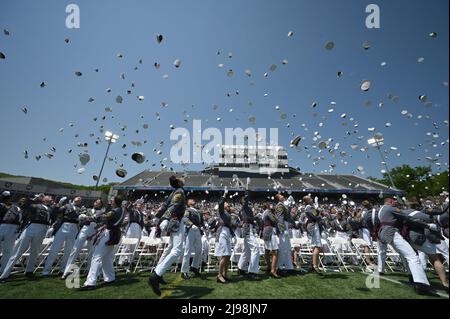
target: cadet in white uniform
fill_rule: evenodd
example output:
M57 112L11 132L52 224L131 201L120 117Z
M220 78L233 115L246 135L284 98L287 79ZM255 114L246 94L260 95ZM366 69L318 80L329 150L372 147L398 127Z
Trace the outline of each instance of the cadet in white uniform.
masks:
M260 254L258 244L254 232L254 214L252 208L249 207L249 194L247 189L243 202L243 205L241 214L241 218L243 223L242 230L242 234L244 242L244 249L240 257L238 264L238 274L248 275L248 279L257 279L257 275L259 271L259 264Z
M4 191L3 195L4 203L0 203L0 253L1 257L0 262L0 274L2 273L10 257L14 247L22 221L22 210L21 208L24 204L26 200L25 198L20 199L17 204L12 204L10 201L11 196L9 192L5 193Z
M404 212L413 220L416 220L430 225L429 229L424 229L422 225L417 225L413 224L409 226L408 242L419 252L419 256L424 255L429 259L440 279L443 287L447 292L449 287L444 265L443 264L443 257L440 255L436 245L440 243L444 239L441 235L441 230L433 223L432 212L430 209L428 214L426 209L422 209L420 204L416 199L411 199L408 203L409 209ZM422 265L423 269L426 270L426 264Z
M95 288L100 271L101 270L103 274L103 279L106 284L108 284L115 282L114 255L115 246L120 242L121 234L121 228L124 218L124 211L121 206L123 201L121 196L115 196L111 203L111 210L108 212L100 216L99 221L106 223L97 232L94 239L95 248L87 278L82 289L91 289Z
M12 255L9 259L0 277L2 281L8 278L14 266L21 256L30 248L27 266L25 271L27 276L32 276L36 263L37 257L49 226L54 218L54 209L52 196L40 196L34 200L39 202L41 199L43 203L33 204L29 201L26 202L23 207L24 214L29 222L25 229L21 234L14 248Z
M155 294L161 295L160 284L164 283L163 276L170 266L180 258L183 252L184 227L183 220L186 207L184 189L184 179L171 176L169 180L170 184L175 190L169 197L156 214L157 219L167 220L168 224L166 230L170 237L169 246L171 247L167 255L161 258L153 274L149 277L148 282Z
M48 255L45 264L42 274L45 277L50 275L54 261L55 261L59 251L64 245L64 253L60 262L59 275L62 276L66 267L66 264L72 250L77 235L79 230L78 225L78 217L81 213L81 204L82 200L81 197L76 197L72 202L64 206L59 209L57 215L58 220L57 224L54 228L55 232L53 241Z
M200 273L200 268L202 260L202 237L203 233L202 228L204 225L202 214L194 207L196 203L193 199L189 199L187 202L188 209L187 207L184 217L184 221L186 236L184 251L181 269L183 279L189 279L189 268L197 277ZM192 254L194 254L193 260L191 266L191 268L189 267Z
M76 260L83 247L87 244L88 248L87 266L89 267L94 250L93 241L93 236L95 235L97 226L96 220L102 215L104 214L105 210L103 207L103 203L101 199L97 199L94 203L93 208L86 211L86 214L80 214L79 219L80 224L82 228L81 229L76 238L76 240L66 264L66 267L63 274L62 279L65 279L73 269Z
M409 272L411 273L416 292L419 294L428 294L430 291L430 285L416 253L409 243L404 239L400 233L400 228L402 228L403 224L407 219L407 216L399 209L395 207L396 203L396 200L392 198L387 198L385 201L385 205L380 209L379 214L380 223L379 238L382 244L385 245L390 244L400 254L402 258L406 260Z
M291 195L287 200L282 194L278 194L274 197L278 202L275 207L275 214L277 219L279 235L279 251L277 263L279 274L283 275L290 272L294 272L294 265L293 267L291 252L292 250L289 233L289 223L295 227L295 222L292 218L290 213L290 209L293 204L294 200Z

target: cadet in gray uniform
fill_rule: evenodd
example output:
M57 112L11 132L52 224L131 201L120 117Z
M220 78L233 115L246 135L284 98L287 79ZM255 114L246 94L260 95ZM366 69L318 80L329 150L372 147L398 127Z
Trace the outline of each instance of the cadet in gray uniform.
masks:
M200 276L200 268L202 260L202 241L204 222L202 213L194 207L196 203L193 199L189 199L187 202L188 209L187 207L184 217L184 222L186 235L186 239L181 270L183 279L189 279L189 266L190 260L192 253L194 253L194 257L192 262L191 269L195 276Z
M105 210L102 199L97 199L94 203L93 208L88 210L83 213L79 215L79 221L81 229L77 235L76 240L74 244L66 265L66 267L62 279L65 279L73 269L74 264L80 252L86 243L87 241L88 251L88 256L86 262L88 268L91 263L92 255L94 251L93 238L97 230L97 221L105 212Z
M54 239L53 241L43 269L42 276L47 277L51 272L53 264L56 259L58 253L64 245L64 254L60 262L59 273L61 277L64 273L65 267L75 242L79 230L78 221L78 217L81 213L81 204L82 200L81 197L76 197L72 202L58 209L57 215L59 220L54 228ZM64 202L60 201L61 205Z
M260 256L259 249L254 232L254 225L255 219L254 214L252 209L249 205L249 193L247 189L244 197L242 209L241 214L241 218L243 223L242 230L242 236L244 240L244 249L240 257L238 264L238 274L248 275L247 279L257 279L257 274L259 271L259 262Z
M316 273L321 274L319 267L319 255L322 247L321 242L321 235L320 224L321 218L318 211L316 207L313 206L314 202L310 196L304 196L303 201L306 205L305 209L305 213L307 218L307 224L306 228L311 241L311 245L313 248L312 267L311 271Z
M114 247L120 242L121 234L121 230L120 228L124 219L124 211L122 207L121 208L123 199L119 196L115 196L111 202L111 210L99 217L98 222L104 223L104 226L100 227L97 232L94 239L94 244L95 248L87 278L82 289L92 289L96 286L97 280L101 270L103 274L103 281L108 284L115 282L114 255Z
M294 267L292 262L291 253L292 250L290 241L289 232L289 224L296 227L295 221L293 219L290 213L290 209L293 204L293 199L291 195L288 200L281 194L277 194L275 198L278 202L275 207L275 213L277 220L278 224L279 238L279 253L278 257L277 266L279 273L283 275L288 272L294 272ZM284 271L282 270L284 265Z
M171 176L169 180L171 187L176 188L155 215L160 221L164 220L168 220L167 233L170 237L169 246L171 247L170 251L158 264L154 272L149 278L148 283L156 295L161 295L161 293L159 285L164 282L162 277L172 264L177 261L183 252L184 227L183 218L186 208L184 189L184 179Z
M55 218L53 200L51 196L41 196L35 199L36 202L41 201L41 203L32 204L28 199L23 207L24 214L29 221L24 231L22 232L20 237L14 248L12 255L9 259L0 277L0 280L4 280L8 278L14 266L21 256L30 248L30 251L26 271L26 276L32 276L40 248L44 239L50 224Z
M425 272L421 266L420 261L416 253L409 243L403 238L400 232L405 222L407 221L417 225L418 228L421 223L425 227L431 227L426 224L408 220L408 218L400 209L395 207L396 203L396 200L392 198L386 198L384 204L379 211L380 227L378 235L380 240L383 245L391 244L396 251L407 261L408 269L412 276L416 292L420 294L426 294L430 293L430 285L426 276Z
M405 211L410 218L414 220L418 220L424 223L431 225L429 229L424 229L423 227L413 224L408 227L408 240L412 247L419 251L419 258L421 254L425 254L433 265L438 275L445 290L448 291L448 287L449 287L444 265L442 255L440 255L435 244L439 244L443 238L440 233L440 229L433 222L431 214L426 213L426 210L421 208L421 206L419 202L413 199L408 202L409 209Z
M18 236L19 231L23 220L22 213L22 207L24 206L26 199L22 197L17 204L10 203L8 198L5 202L0 204L0 252L1 256L0 263L0 274L2 273L10 257L14 247L15 242Z

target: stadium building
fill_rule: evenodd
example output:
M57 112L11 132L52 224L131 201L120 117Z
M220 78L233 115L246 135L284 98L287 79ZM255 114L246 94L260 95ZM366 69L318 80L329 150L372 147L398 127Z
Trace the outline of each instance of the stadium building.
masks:
M285 192L300 195L310 194L328 198L338 197L342 194L351 194L355 198L377 198L381 195L403 195L402 191L390 187L355 175L341 175L304 173L288 165L287 151L283 147L277 146L261 146L253 147L238 145L225 145L221 147L220 164L207 167L201 171L191 171L179 172L174 175L185 177L185 190L192 193L207 191L211 194L222 192L226 189L233 192L244 192L249 177L249 189L253 192L265 196L279 192ZM171 171L158 171L144 170L144 171L120 184L113 187L114 193L132 192L137 196L159 192L167 192L172 190L168 183L169 177L175 173Z

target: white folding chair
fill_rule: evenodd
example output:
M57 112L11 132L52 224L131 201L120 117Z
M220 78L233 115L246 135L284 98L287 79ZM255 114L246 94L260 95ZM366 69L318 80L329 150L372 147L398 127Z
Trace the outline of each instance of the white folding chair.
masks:
M359 258L358 258L361 262L361 266L366 267L366 268L370 266L367 262L367 259L371 259L375 260L377 259L377 255L374 251L371 245L368 245L366 241L361 238L352 238L351 241L352 244L355 249L355 251L359 256ZM370 252L366 252L365 250L366 246Z
M215 255L215 238L211 238L208 240L209 246L209 250L208 254L207 265L205 271L208 272L216 270L218 261L216 256Z
M161 239L154 239L146 237L142 248L139 252L138 259L135 266L134 272L136 272L139 267L141 272L147 269L151 271L153 270L158 260L157 258L158 254L158 248L161 243ZM148 268L144 268L144 262L148 259Z
M237 271L238 267L238 263L239 259L243 252L244 246L244 239L239 237L235 237L235 243L232 248L232 254L230 260L230 271Z
M119 261L124 258L127 258L127 264L125 268L126 271L129 272L134 261L134 259L136 248L139 242L139 238L131 238L123 237L119 245L119 247L116 253L115 254L116 264L118 269L123 268L119 265Z
M345 268L345 263L342 257L336 250L334 247L335 243L334 242L335 238L331 238L333 237L327 239L321 238L322 251L319 256L319 261L320 265L325 273L329 269L339 272L341 272L343 268L348 271L346 267ZM324 261L327 260L327 262Z
M44 264L51 248L54 238L55 237L47 237L45 238L44 238L42 243L40 252L37 259L38 261L37 265L34 271L34 273L36 273L38 269L43 268L43 264ZM56 260L56 265L58 264L58 260L60 255L61 255L61 252L58 252L58 256ZM52 272L54 267L52 267Z

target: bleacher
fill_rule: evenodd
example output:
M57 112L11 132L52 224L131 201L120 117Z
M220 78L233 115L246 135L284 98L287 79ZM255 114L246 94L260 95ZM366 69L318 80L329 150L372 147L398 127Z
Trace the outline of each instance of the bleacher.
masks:
M223 191L225 188L237 191L242 191L246 188L247 177L250 177L249 189L256 192L268 192L287 191L301 193L330 194L349 193L371 195L386 194L401 195L403 192L359 176L351 175L314 174L302 173L290 167L289 173L272 176L265 174L245 174L237 172L233 175L221 173L220 171L209 168L202 171L193 171L179 172L175 173L171 171L152 171L146 170L118 185L113 187L116 192L127 191L168 191L171 189L168 182L170 175L181 176L185 178L185 189L188 191Z

